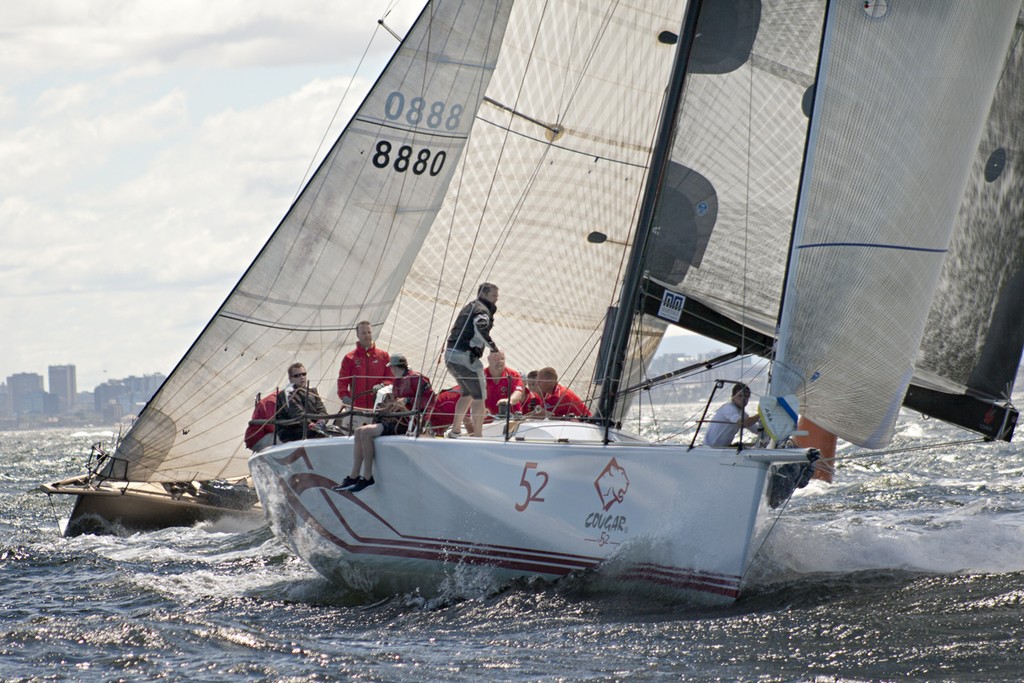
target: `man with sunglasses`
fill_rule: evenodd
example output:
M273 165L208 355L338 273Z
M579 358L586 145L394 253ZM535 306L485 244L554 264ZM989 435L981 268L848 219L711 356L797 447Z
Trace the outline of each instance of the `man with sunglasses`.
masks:
M279 417L292 419L303 418L309 415L322 416L327 412L323 402L316 389L308 385L307 372L303 364L296 362L288 367L289 385L277 394L277 413ZM315 421L304 425L303 422L277 427L277 441L282 442L298 440L311 435L320 436L315 432L310 435L310 431L315 425Z

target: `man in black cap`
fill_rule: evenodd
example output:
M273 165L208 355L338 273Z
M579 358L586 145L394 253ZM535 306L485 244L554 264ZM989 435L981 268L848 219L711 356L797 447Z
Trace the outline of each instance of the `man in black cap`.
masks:
M409 427L410 417L394 414L410 411L424 412L434 396L429 379L417 372L409 370L406 358L401 354L392 354L389 363L395 379L392 385L390 399L384 401L379 409L380 415L376 423L360 426L354 432L354 456L352 471L335 490L357 492L375 484L372 472L375 455L374 439L379 436L405 434Z

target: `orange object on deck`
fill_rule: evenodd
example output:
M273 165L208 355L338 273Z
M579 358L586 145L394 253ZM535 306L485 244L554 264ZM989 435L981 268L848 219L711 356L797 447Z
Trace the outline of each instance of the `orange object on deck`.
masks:
M809 433L803 436L794 436L793 441L798 447L807 448L816 448L820 451L822 465L816 465L812 478L832 483L834 472L834 464L837 436L805 417L801 415L798 425L798 429Z

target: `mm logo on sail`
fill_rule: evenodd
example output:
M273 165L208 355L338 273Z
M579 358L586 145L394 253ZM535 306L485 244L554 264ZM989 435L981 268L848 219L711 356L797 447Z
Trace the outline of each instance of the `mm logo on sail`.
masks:
M663 293L660 307L658 313L658 317L673 322L679 322L686 298L684 295L672 292L666 289Z

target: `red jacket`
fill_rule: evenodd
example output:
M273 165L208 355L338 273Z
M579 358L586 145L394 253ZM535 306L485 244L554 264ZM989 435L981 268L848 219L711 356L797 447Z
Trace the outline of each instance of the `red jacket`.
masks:
M591 413L580 398L572 390L558 384L552 392L543 397L544 408L555 417L575 416L580 417L590 417Z
M338 395L340 399L351 398L353 407L368 409L374 408L375 392L371 389L376 385L382 383L391 383L394 377L389 364L390 358L389 354L373 345L368 350L357 344L356 348L344 357L339 370L338 383Z
M454 413L456 404L462 395L460 387L456 386L451 389L443 391L436 395L435 400L429 415L428 420L434 433L438 435L442 435L446 429L452 425L454 418Z
M415 371L407 370L403 376L393 380L392 397L404 400L409 410L425 410L434 397L432 389L428 378ZM419 402L416 403L417 392L419 392Z
M486 408L489 414L496 415L498 411L498 399L509 399L517 390L525 392L525 388L520 373L507 367L503 371L501 376L493 379L490 374L490 369L485 367L484 371L486 380Z
M261 420L272 419L275 415L276 407L277 391L275 390L260 399L256 406L252 415L252 420ZM247 448L251 449L262 437L275 431L275 427L273 423L269 423L261 426L248 425L243 438Z

